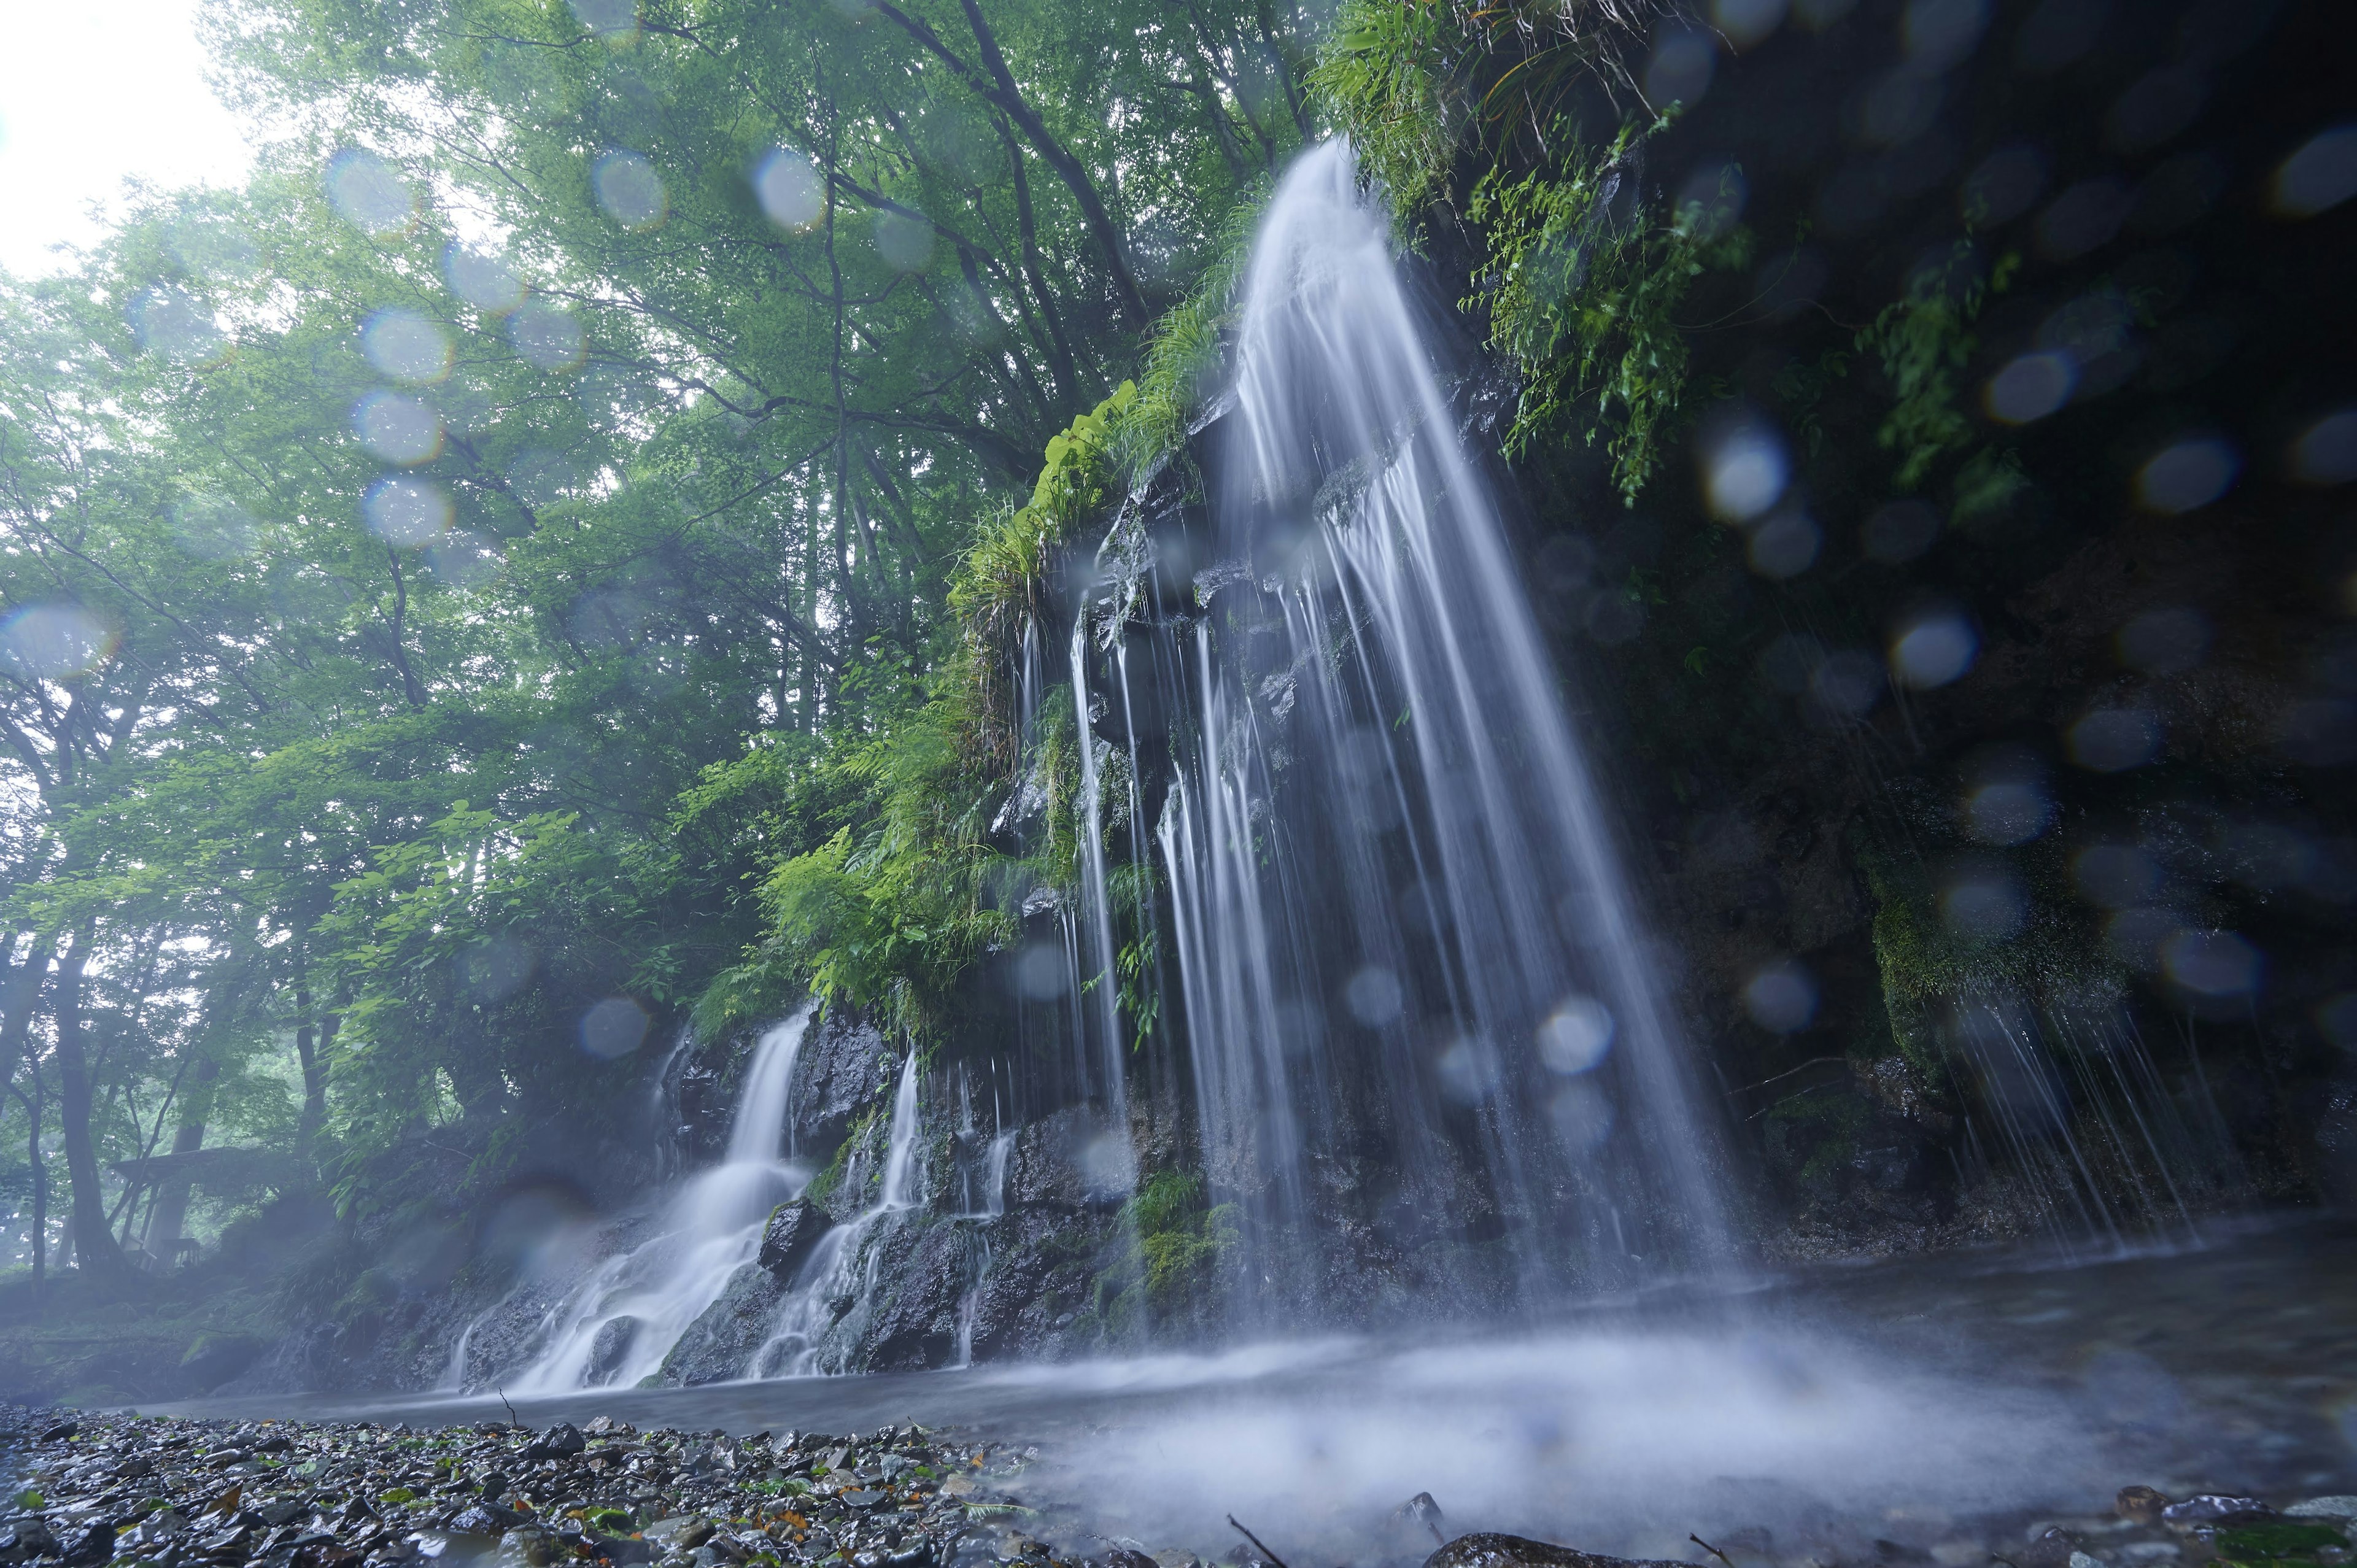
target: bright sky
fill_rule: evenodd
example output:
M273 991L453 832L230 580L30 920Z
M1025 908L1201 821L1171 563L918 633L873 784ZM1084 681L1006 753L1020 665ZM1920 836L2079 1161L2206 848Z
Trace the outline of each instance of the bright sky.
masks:
M199 0L0 0L0 265L21 276L58 271L63 263L49 248L60 241L88 243L101 231L86 214L93 199L115 206L125 177L136 176L163 186L235 184L249 167L249 151L241 123L216 100L203 80L210 64L193 32Z

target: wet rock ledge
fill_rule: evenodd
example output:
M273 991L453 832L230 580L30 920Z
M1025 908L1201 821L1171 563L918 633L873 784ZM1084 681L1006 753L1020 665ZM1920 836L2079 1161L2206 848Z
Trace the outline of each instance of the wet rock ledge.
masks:
M1022 1561L1050 1568L1078 1563L1016 1528L1038 1518L993 1488L1022 1456L1003 1447L951 1444L913 1426L860 1435L642 1433L605 1419L539 1432L497 1424L414 1432L397 1424L202 1422L9 1408L0 1411L0 1563L297 1568L373 1568L486 1560L502 1568L548 1568L563 1563L715 1568L835 1561L860 1568L968 1568Z

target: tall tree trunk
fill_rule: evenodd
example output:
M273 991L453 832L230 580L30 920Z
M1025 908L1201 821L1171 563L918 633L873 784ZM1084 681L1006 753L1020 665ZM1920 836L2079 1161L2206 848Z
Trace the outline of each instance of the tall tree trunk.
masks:
M218 1060L208 1054L194 1064L169 1154L190 1155L202 1148L220 1070ZM147 1228L147 1249L158 1260L168 1264L173 1256L173 1244L180 1239L192 1187L191 1177L177 1175L163 1180Z
M328 1053L335 1036L337 1021L333 1015L322 1023L315 1021L312 1012L312 998L305 971L298 962L296 976L296 993L298 1018L296 1045L305 1093L296 1128L296 1157L307 1165L325 1118L325 1096L328 1079Z
M48 1195L45 1165L40 1145L43 1124L43 1090L37 1060L30 1074L30 1090L14 1090L27 1116L27 1154L31 1182L31 1223L29 1234L30 1268L33 1297L38 1305L45 1279L47 1247Z
M37 936L25 961L9 973L4 991L0 991L0 1084L13 1081L16 1067L24 1056L31 1019L38 1004L41 987L48 975L55 949L54 936Z
M82 985L94 937L93 922L86 921L74 932L70 952L59 962L55 1008L57 1033L56 1051L60 1079L60 1125L71 1187L71 1209L77 1260L85 1279L122 1282L129 1277L130 1269L108 1221L91 1124L93 1094L83 1032Z

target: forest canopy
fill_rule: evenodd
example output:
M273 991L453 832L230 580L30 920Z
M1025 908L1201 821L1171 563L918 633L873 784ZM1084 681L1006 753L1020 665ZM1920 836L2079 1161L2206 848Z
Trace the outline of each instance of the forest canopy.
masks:
M837 2L219 0L206 20L226 91L271 136L242 188L135 192L108 239L38 281L0 277L0 761L6 770L0 1047L18 1258L38 1273L70 1256L90 1277L168 1262L193 1227L216 1228L266 1193L317 1183L364 1205L367 1158L436 1125L470 1119L597 1119L766 927L763 877L846 832L865 747L942 686L948 586L977 538L1032 498L1043 448L1121 384L1147 337L1223 252L1237 208L1308 134L1307 15L1261 0L1061 6L1015 0Z

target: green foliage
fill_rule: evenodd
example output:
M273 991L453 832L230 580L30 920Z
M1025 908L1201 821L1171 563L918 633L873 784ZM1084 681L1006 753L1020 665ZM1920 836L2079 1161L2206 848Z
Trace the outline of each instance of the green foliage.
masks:
M1697 277L1707 270L1740 268L1749 262L1752 237L1716 203L1690 202L1674 213L1658 214L1637 194L1634 148L1663 123L1624 125L1610 144L1590 152L1565 128L1559 165L1512 178L1500 163L1474 187L1467 214L1483 233L1489 257L1469 306L1488 313L1490 347L1517 370L1523 389L1503 447L1513 457L1568 429L1592 445L1601 436L1612 457L1614 481L1630 505L1660 465L1685 393L1690 349L1674 314Z
M1412 211L1430 197L1448 173L1467 107L1455 74L1463 38L1448 5L1405 0L1344 0L1308 82L1329 122L1348 130L1365 169L1387 189L1399 211Z
M1978 345L1972 329L1990 295L2005 292L2020 263L2019 255L2008 252L1984 275L1974 269L1970 244L1961 242L1949 265L1918 269L1901 298L1888 305L1857 338L1857 349L1879 364L1894 403L1876 434L1880 446L1900 455L1897 482L1903 490L1919 489L1943 456L1972 445L1975 428L1960 403L1959 380ZM1987 504L1988 484L1985 478L1971 488L1975 504Z
M1521 153L1542 152L1585 88L1600 85L1611 96L1632 87L1625 59L1667 7L1644 0L1345 0L1308 84L1329 122L1351 136L1366 168L1385 187L1404 219L1444 194L1454 160L1468 142L1503 164Z

